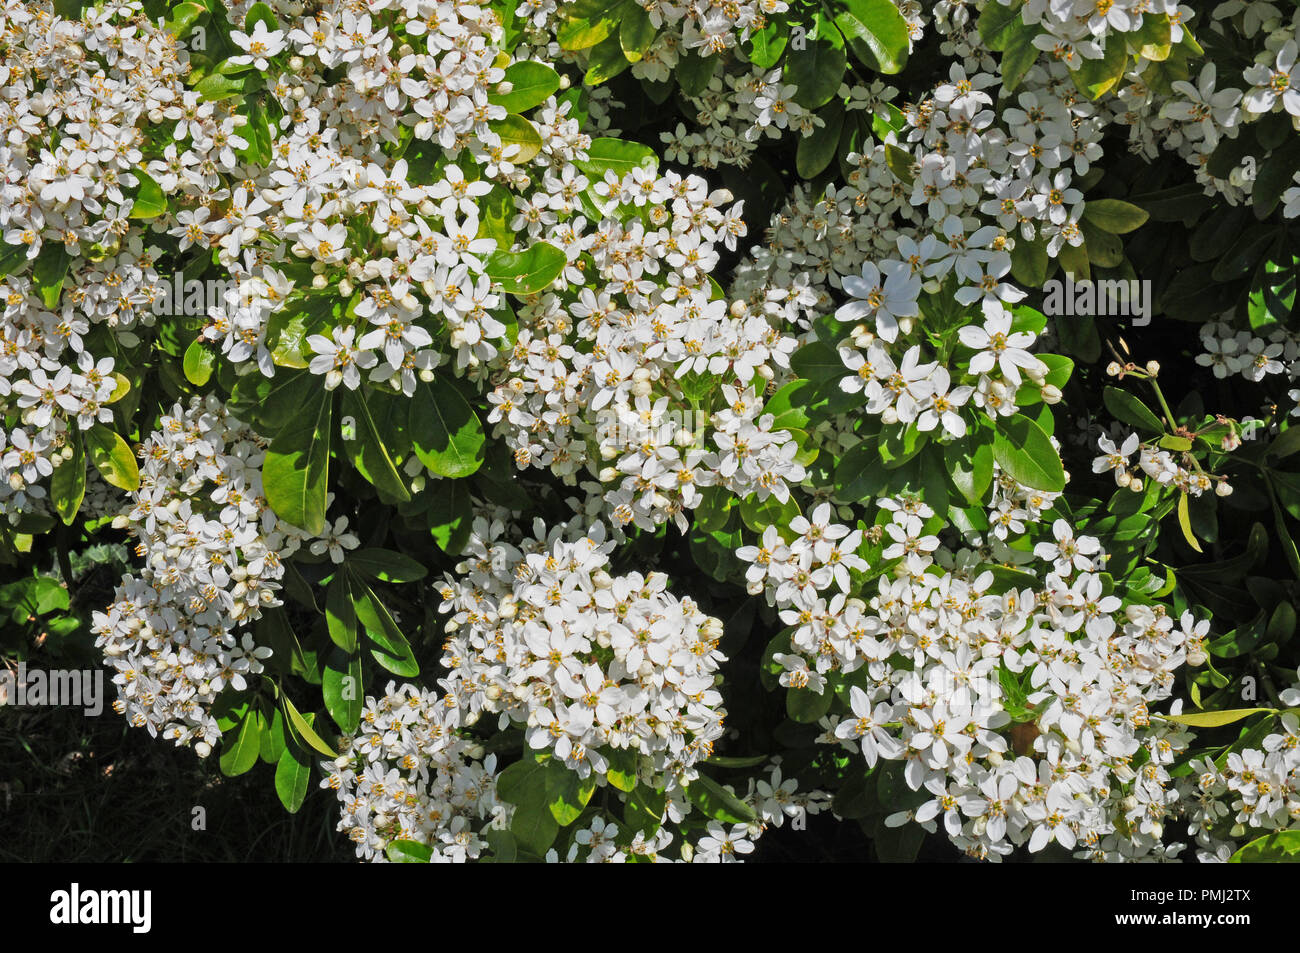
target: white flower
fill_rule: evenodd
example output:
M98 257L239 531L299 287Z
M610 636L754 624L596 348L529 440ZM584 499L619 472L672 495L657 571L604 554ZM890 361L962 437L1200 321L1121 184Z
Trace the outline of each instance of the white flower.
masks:
M885 341L892 342L897 338L899 327L897 318L913 316L918 312L917 301L921 288L921 276L914 273L906 263L895 260L884 260L878 265L866 261L862 266L860 276L847 276L842 279L844 291L857 299L840 307L836 313L837 320L851 322L870 316L875 318L877 332Z
M265 21L260 20L255 23L251 34L238 31L231 31L230 36L233 42L247 53L229 58L231 64L244 65L252 64L257 70L265 72L268 68L268 59L277 55L285 48L285 36L282 30L268 31Z

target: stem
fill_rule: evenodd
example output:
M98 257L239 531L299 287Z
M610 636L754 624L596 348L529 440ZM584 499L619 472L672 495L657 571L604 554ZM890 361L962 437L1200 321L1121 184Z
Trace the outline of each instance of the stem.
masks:
M1174 415L1167 402L1158 383L1155 379L1149 377L1148 380L1166 416L1166 419L1171 429L1177 431L1177 424L1175 420Z

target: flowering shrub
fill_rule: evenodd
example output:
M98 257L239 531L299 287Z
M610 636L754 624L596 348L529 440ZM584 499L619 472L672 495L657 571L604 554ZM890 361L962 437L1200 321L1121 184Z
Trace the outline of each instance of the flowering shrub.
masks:
M127 542L131 564L89 628L128 722L240 775L267 761L284 808L297 812L314 784L338 793L340 831L366 860L736 861L776 827L804 830L812 813L862 827L877 859L1028 854L1108 861L1274 859L1300 851L1300 681L1293 639L1300 585L1299 421L1300 11L1294 3L989 0L570 0L181 0L4 2L0 243L0 545L15 622L57 610L71 550Z

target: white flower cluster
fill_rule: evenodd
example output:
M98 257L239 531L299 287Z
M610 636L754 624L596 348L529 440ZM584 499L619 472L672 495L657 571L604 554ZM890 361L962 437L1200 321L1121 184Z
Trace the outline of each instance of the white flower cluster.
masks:
M659 28L666 26L680 31L682 46L703 56L711 56L733 48L753 33L762 31L767 25L767 17L785 12L790 6L784 0L643 0L636 1L646 11L653 26Z
M194 747L204 757L221 736L210 705L226 686L243 691L271 649L256 645L250 633L236 631L241 624L257 619L265 607L277 606L284 561L306 537L280 520L265 506L260 469L267 442L230 416L217 397L193 398L187 408L178 404L140 448L141 485L116 523L128 528L137 539L136 553L145 563L137 572L124 577L106 611L94 613L92 629L119 692L113 707L135 726Z
M867 263L860 278L846 277L843 286L856 298L837 310L836 317L847 322L863 317L875 318L875 333L859 323L838 350L842 361L853 374L842 379L839 386L847 393L864 393L866 413L880 415L884 424L915 423L919 430L953 438L964 437L968 426L958 411L970 402L992 419L1017 412L1017 392L1024 383L1032 384L1046 403L1057 403L1062 398L1059 388L1044 381L1049 368L1027 350L1035 344L1036 333L1012 329L1013 316L998 299L983 300L983 325L969 324L959 330L959 341L973 352L961 384L953 387L953 373L935 361L924 361L921 345L911 345L899 359L891 355L888 344L897 339L901 327L910 331L921 279L904 261L887 260L880 267Z
M609 767L605 750L635 752L643 767L671 791L694 778L696 762L708 757L721 734L725 711L713 677L724 657L716 650L723 624L703 613L691 599L671 596L663 573L612 575L607 570L612 546L599 522L574 542L565 542L566 528L535 525L535 536L517 547L501 540L505 525L478 517L458 579L447 577L441 589L442 611L452 613L442 663L451 673L439 682L450 701L466 711L465 723L474 723L484 713L497 715L500 729L513 722L525 726L528 748L550 752L578 775L603 777Z
M723 210L732 197L724 190L710 192L702 178L637 169L620 176L609 171L597 186L603 195L600 224L590 230L571 197L588 184L567 165L528 228L548 235L574 259L589 254L593 263L584 272L572 267L561 279L585 284L573 301L551 289L518 308L518 336L488 398L493 407L487 419L512 450L518 467L544 467L573 484L585 469L601 482L585 482L592 517L609 519L617 530L631 524L649 528L671 518L685 527L685 511L699 504L699 488L720 483L739 496L788 497L787 482L799 483L806 475L787 431L771 431L771 418L758 416L765 383L787 367L796 342L773 328L764 310L714 297L708 275L718 258L715 242L732 249L743 229L740 202ZM718 408L714 392L687 390L707 376L735 383L723 391L728 405ZM710 425L713 448L703 441Z
M462 710L430 690L407 683L399 686L390 681L383 696L366 698L357 735L342 739L340 757L322 763L322 786L337 791L342 813L337 829L354 841L358 858L382 862L388 845L399 839L431 846L433 862L463 862L476 859L488 844L481 834L489 824L505 825L511 809L496 799L496 755L484 755L481 747L460 732Z
M42 509L47 490L40 484L71 451L70 433L113 420L108 403L121 393L100 327L126 329L142 317L158 275L152 270L157 248L145 248L138 223L130 219L146 133L151 125L177 118L196 95L184 91L183 76L188 69L174 37L145 18L138 2L125 2L90 11L82 21L55 16L51 4L5 2L0 8L6 36L0 60L7 95L1 110L0 248L10 273L26 260L45 273L61 277L62 297L48 306L30 272L0 281L4 309L0 319L0 415L19 414L22 424L0 434L0 512L15 522L23 512ZM194 162L221 162L210 135L194 141ZM134 339L118 331L120 343L130 346Z
M1226 861L1240 845L1239 839L1251 839L1272 831L1300 829L1300 720L1292 710L1280 715L1280 730L1263 737L1260 748L1246 748L1228 753L1221 767L1208 758L1192 763L1194 782L1186 784L1184 799L1189 805L1189 832L1196 838L1198 859L1204 862ZM1281 702L1293 706L1300 704L1300 689L1294 687L1281 693Z
M1082 193L1071 184L1100 158L1104 116L1077 92L1066 68L1059 64L1031 67L1012 104L1002 110L1000 126L992 106L1000 85L996 72L972 73L954 62L947 81L937 85L932 94L902 109L902 125L885 141L847 159L854 167L843 186L830 185L818 199L798 188L748 262L739 266L735 294L763 297L772 287L788 289L783 317L801 328L831 305L831 291L842 287L844 280L897 255L933 288L953 274L962 303L984 300L1018 301L1024 295L1007 281L1014 240L1041 241L1053 258L1067 245L1081 245Z
M1235 331L1225 322L1202 324L1200 331L1203 353L1196 356L1196 361L1199 365L1210 368L1218 379L1239 375L1252 382L1259 382L1269 375L1285 373L1292 382L1300 375L1300 345L1292 334L1281 328L1271 331L1266 339L1244 330Z
M709 821L702 836L693 842L684 842L681 860L693 863L736 863L754 851L758 839L770 828L782 826L786 818L808 817L829 808L830 796L822 791L799 792L797 778L783 779L779 758L773 758L767 778L750 779L750 791L742 800L754 810L755 820L747 824L727 824L717 821ZM664 853L673 841L672 832L661 826L650 838L639 830L625 846L619 846L620 826L597 814L585 827L576 831L564 862L607 863L626 863L634 856L658 863L675 861ZM679 820L689 812L690 805L679 799L671 799L666 814L669 819ZM552 848L545 859L553 863L560 860L558 851Z
M1189 613L1177 624L1160 607L1122 600L1095 569L1103 551L1096 539L1076 535L1065 520L1056 520L1051 540L1038 543L1034 552L1037 588L1000 587L984 556L969 548L952 549L940 543L933 511L921 501L904 498L880 501L892 513L884 528L890 542L880 557L898 561L868 601L853 596L852 576L840 570L859 536L832 521L829 506L820 506L787 545L772 530L761 544L738 552L790 628L791 653L780 657L782 683L827 692L831 676L849 686L852 716L824 719L822 740L860 750L869 765L901 760L906 783L919 794L915 807L890 816L892 826L915 819L931 830L939 819L954 844L978 858L999 859L1021 844L1036 852L1053 840L1083 855L1112 861L1175 855L1177 849L1160 843L1165 819L1177 808L1169 766L1191 737L1150 713L1151 706L1170 697L1176 670L1203 638L1207 623L1195 625ZM1022 539L1051 501L1024 489L1000 500L989 520Z
M255 357L262 373L272 376L274 339L268 337L276 313L304 309L318 318L318 330L307 338L311 371L326 377L327 386L359 387L363 369L371 382L413 394L417 375L444 361L423 321L434 316L446 325L459 367L493 358L506 327L492 314L501 302L483 273L485 256L497 248L496 239L481 237L479 201L492 187L491 181L471 181L454 161L441 167L440 179L426 186L411 183L412 163L463 156L514 189L528 186L529 176L510 159L520 151L489 126L507 111L488 102L488 92L505 76L497 61L500 25L486 3L373 4L359 15L347 3L331 4L261 42L290 52L289 71L272 76L270 85L279 113L267 166L244 168L245 178L224 188L221 206L213 205L215 176L201 188L206 203L195 212L178 214L171 232L186 246L215 247L237 284L212 311L204 335L237 364ZM411 158L390 159L383 149L409 132ZM188 155L181 153L157 174L184 173ZM336 279L347 309L336 308L330 278ZM408 40L399 48L387 25L401 27ZM344 70L339 80L327 79L326 70ZM420 148L434 151L418 160L414 153ZM348 227L359 218L367 227Z
M1117 485L1140 493L1146 486L1141 474L1161 485L1174 487L1194 497L1212 489L1220 497L1231 495L1232 488L1226 477L1208 473L1199 466L1190 455L1182 455L1183 462L1193 462L1191 467L1183 466L1176 455L1153 442L1142 442L1136 433L1130 433L1118 444L1106 434L1098 436L1098 449L1102 452L1092 461L1093 473L1113 472ZM1132 462L1133 454L1137 454L1136 467ZM1225 449L1232 444L1229 436Z
M1169 17L1170 41L1175 44L1182 40L1183 22L1193 15L1192 8L1178 5L1177 0L1117 0L1084 8L1070 0L1030 0L1021 7L1021 17L1025 23L1038 26L1044 31L1032 40L1035 47L1074 69L1079 69L1085 60L1097 60L1104 57L1110 43L1125 44L1126 35L1142 31L1145 16L1165 16ZM996 0L1006 7L1012 0Z

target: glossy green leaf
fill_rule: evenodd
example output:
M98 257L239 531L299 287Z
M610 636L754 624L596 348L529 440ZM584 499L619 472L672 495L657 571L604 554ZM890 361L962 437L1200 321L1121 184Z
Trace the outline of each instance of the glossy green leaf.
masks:
M273 439L263 465L263 489L272 511L287 522L315 535L323 532L326 524L326 503L329 472L330 443L332 435L332 393L323 389L317 380L315 392L309 395L300 410Z
M999 419L993 446L994 459L1007 474L1026 487L1051 492L1061 492L1065 485L1065 474L1059 454L1052 445L1048 436L1037 423L1020 413Z
M95 424L91 429L83 433L85 448L91 461L106 482L113 486L128 492L134 492L140 487L140 475L135 456L130 447L121 436L103 424Z
M543 103L560 88L560 78L554 69L544 64L532 61L521 61L512 64L506 68L502 86L508 83L511 87L509 92L497 92L489 95L489 102L504 107L508 113L521 114Z
M892 0L838 0L835 24L843 34L850 48L867 67L879 73L896 74L902 70L907 61L910 44L910 37L906 21Z
M433 473L453 479L463 478L476 472L483 464L486 438L481 422L455 386L440 375L429 383L420 382L410 403L409 429L415 454Z

